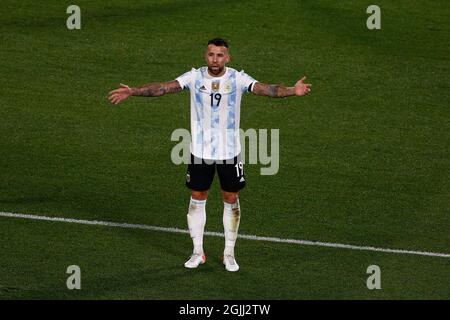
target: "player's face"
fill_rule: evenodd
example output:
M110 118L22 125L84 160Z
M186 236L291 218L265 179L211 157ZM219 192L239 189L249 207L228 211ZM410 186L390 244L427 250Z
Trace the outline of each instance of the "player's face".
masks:
M213 75L217 76L221 76L224 72L225 64L230 61L230 57L228 52L228 48L221 46L217 46L210 44L207 48L205 55L205 59L208 67L208 71Z

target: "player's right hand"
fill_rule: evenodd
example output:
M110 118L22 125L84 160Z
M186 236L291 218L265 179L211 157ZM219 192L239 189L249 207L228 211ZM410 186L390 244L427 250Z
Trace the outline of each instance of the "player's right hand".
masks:
M110 102L116 105L126 99L130 96L132 95L132 91L130 87L126 85L121 83L119 88L109 92L109 97L107 98L111 101Z
M298 81L297 82L294 87L295 93L295 95L300 96L302 96L308 94L311 90L311 84L305 84L304 81L306 78L306 76L303 77L303 78Z

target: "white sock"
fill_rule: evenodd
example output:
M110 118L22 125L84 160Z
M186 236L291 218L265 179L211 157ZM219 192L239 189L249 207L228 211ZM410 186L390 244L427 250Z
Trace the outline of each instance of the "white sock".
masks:
M206 222L206 212L205 208L206 204L206 200L196 200L191 197L189 206L189 210L187 215L187 219L190 235L192 239L194 248L193 253L203 255L203 238L204 230Z
M224 255L230 255L234 256L234 249L237 237L240 219L240 211L239 198L235 204L231 204L224 202L224 207L223 220L225 239L225 246Z

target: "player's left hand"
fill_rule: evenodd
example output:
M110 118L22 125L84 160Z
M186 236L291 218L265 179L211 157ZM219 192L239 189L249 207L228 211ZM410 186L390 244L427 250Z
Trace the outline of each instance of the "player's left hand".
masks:
M114 90L109 93L109 95L108 99L109 99L111 103L116 104L116 105L126 99L130 96L132 95L132 91L130 87L127 85L121 83L120 86L120 88Z
M303 78L298 81L297 82L294 87L295 89L295 95L298 96L303 96L307 94L311 91L311 84L305 84L304 81L306 78L306 76L303 77Z

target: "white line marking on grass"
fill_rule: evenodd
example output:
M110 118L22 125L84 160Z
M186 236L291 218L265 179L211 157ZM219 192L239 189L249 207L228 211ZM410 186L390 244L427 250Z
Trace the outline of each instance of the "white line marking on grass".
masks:
M437 257L450 258L450 254L446 253L429 252L406 250L398 249L380 248L368 246L360 246L344 244L313 241L290 239L285 239L273 237L268 237L252 235L241 235L237 236L241 239L282 243L287 243L312 246L326 247L347 249L354 250L370 251L401 254L407 254ZM0 217L21 218L26 219L50 221L72 223L90 225L96 225L114 227L136 229L140 229L173 233L182 233L189 234L188 230L176 228L152 226L148 225L136 224L120 223L91 220L83 220L67 218L41 216L37 215L23 214L4 212L0 212ZM224 237L223 233L206 231L204 234L208 236Z

